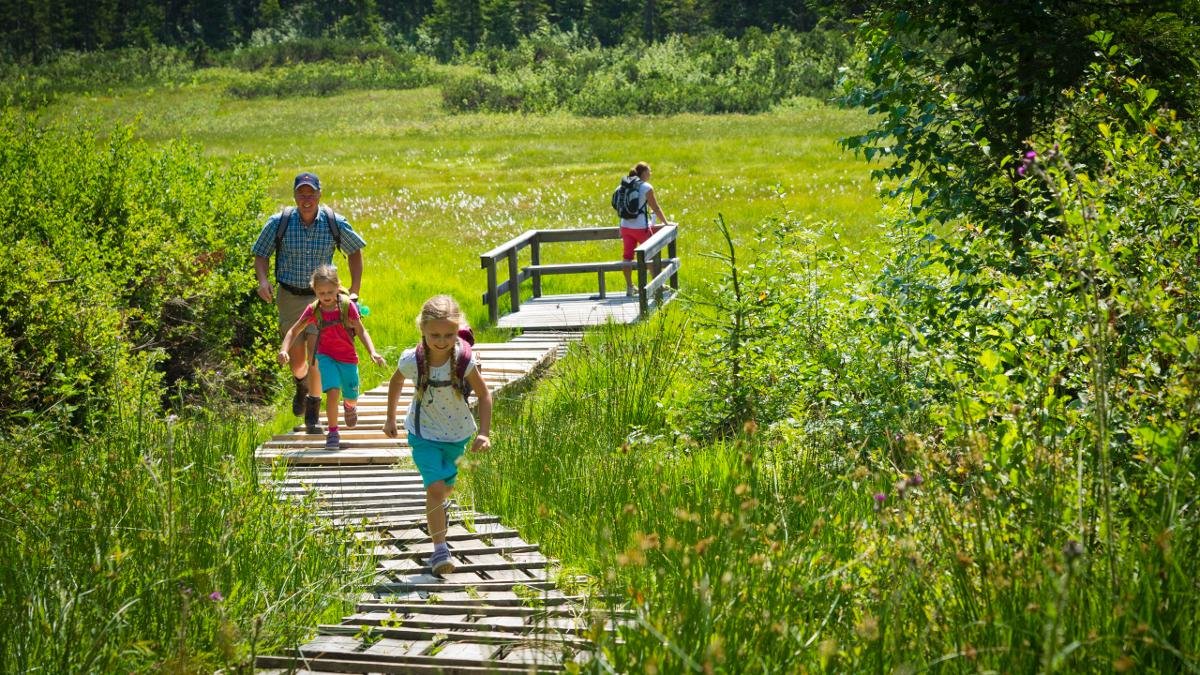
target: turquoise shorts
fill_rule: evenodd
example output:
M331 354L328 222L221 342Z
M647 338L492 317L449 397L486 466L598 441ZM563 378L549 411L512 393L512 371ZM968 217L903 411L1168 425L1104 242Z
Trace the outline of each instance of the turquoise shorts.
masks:
M470 438L455 442L444 442L425 439L410 432L408 437L413 459L422 477L423 483L426 488L439 481L444 481L446 485L453 486L457 475L456 462L464 453Z
M322 386L322 391L326 392L332 389L339 389L344 400L358 400L360 386L358 365L354 363L342 363L324 354L317 354L317 360Z

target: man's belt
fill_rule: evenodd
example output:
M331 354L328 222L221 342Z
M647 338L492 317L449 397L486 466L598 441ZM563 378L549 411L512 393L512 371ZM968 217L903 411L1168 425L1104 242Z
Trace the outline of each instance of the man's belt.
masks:
M281 281L277 280L278 285L285 290L294 295L301 296L313 296L316 294L311 287L307 288L296 287Z

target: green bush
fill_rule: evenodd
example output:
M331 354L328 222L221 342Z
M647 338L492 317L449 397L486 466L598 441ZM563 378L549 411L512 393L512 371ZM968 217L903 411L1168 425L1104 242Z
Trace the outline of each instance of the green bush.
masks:
M106 92L124 88L156 86L186 82L193 71L192 59L182 49L162 47L128 48L103 52L65 53L50 62L35 65L31 64L0 62L0 105L33 108L48 104L64 94L80 94Z
M687 432L728 437L688 456L714 463L694 474L668 461L653 469L660 497L628 538L612 592L626 591L642 616L615 651L618 670L677 669L691 663L761 663L764 671L830 667L851 671L920 668L960 658L970 668L1007 671L1142 669L1165 673L1195 668L1200 597L1195 591L1200 524L1190 499L1197 489L1200 292L1200 133L1155 106L1158 94L1115 64L1102 61L1077 92L1053 139L1034 140L1028 154L995 160L1020 178L1015 185L1040 236L1015 249L1007 232L965 219L947 224L898 218L891 229L894 248L878 276L859 279L862 268L814 224L790 216L761 225L757 259L736 263L703 301L716 307L692 369L697 391L671 418ZM666 501L727 505L728 523L702 512L673 521L658 517ZM722 480L745 499L737 511L727 491L674 496ZM688 448L665 434L642 457ZM711 457L722 448L741 451L745 467ZM742 544L730 550L721 541L732 537ZM676 648L664 653L663 636Z
M343 91L359 89L405 89L425 86L435 81L436 77L428 62L421 57L408 56L399 62L378 57L359 62L322 62L266 68L234 79L225 88L230 95L241 98L312 96L323 96Z
M374 60L381 60L396 68L407 68L414 58L412 54L399 51L389 46L366 42L325 38L298 38L282 42L245 47L224 53L215 59L218 64L249 71L258 71L266 68L325 62L332 63L361 63Z
M647 45L635 42L607 49L588 44L573 35L544 32L524 40L510 52L484 52L475 59L484 72L445 83L443 94L445 108L458 112L477 110L540 112L564 108L581 115L604 116L644 114L760 112L785 99L799 95L823 97L831 94L838 68L849 58L849 44L840 33L817 31L801 34L783 30L768 33L749 31L737 41L719 36L693 37L674 35L661 42Z
M249 248L257 234L265 191L264 167L240 160L224 166L203 157L198 147L176 142L156 150L134 139L131 127L116 129L104 140L91 131L40 128L32 119L9 113L0 127L0 207L6 215L0 229L13 254L14 272L0 288L0 379L10 384L0 391L0 430L14 423L44 422L64 432L104 419L116 400L129 399L149 375L151 396L183 403L195 396L263 400L275 376L268 339L275 329L268 310L249 293L253 285Z

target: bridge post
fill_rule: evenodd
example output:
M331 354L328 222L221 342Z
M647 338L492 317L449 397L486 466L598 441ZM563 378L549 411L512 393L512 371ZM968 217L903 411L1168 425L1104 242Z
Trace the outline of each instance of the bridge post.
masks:
M678 260L677 249L677 240L673 237L667 246L668 254L668 259L673 260ZM673 289L678 290L679 288L678 273L678 267L676 267L676 271L671 274L670 279L670 284Z
M511 307L511 311L515 312L519 310L520 301L519 298L519 276L517 254L517 250L513 249L508 256L509 284L509 290Z
M636 249L638 286L639 304L639 318L644 319L648 314L649 310L648 299L646 290L647 278L646 256L644 251Z
M532 278L533 298L541 297L542 293L541 286L541 273L536 268L540 263L540 237L535 236L531 242L531 265L535 268L532 274Z
M498 322L499 317L497 283L497 273L494 259L484 257L480 258L487 273L487 280L488 286L486 294L490 323L494 325Z

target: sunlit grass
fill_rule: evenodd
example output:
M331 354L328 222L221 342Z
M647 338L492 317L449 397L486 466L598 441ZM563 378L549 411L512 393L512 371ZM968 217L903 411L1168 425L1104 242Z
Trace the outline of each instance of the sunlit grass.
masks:
M273 202L263 205L263 218L290 198L291 178L300 170L313 170L323 179L324 201L343 213L368 240L363 296L372 311L367 323L377 344L395 351L417 340L413 318L425 298L444 291L458 298L476 326L486 323L486 309L479 299L487 286L477 255L528 229L611 226L616 222L608 200L619 179L639 159L652 163L656 193L668 217L681 224L682 283L685 289L714 274L711 262L701 254L719 247L714 221L720 212L738 233L748 233L752 224L787 211L837 222L843 241L870 246L879 206L866 166L838 148L836 141L866 124L862 112L841 110L801 98L769 114L593 119L561 114L538 116L499 114L448 115L441 110L439 90L366 91L319 98L243 101L224 96L217 84L202 82L184 87L63 101L46 115L96 120L106 126L138 119L138 134L162 142L183 134L217 157L248 153L274 167ZM543 263L619 259L619 241L546 246ZM595 278L586 276L549 278L546 292L594 291ZM364 369L368 385L383 374ZM609 288L618 288L620 274L608 277Z

